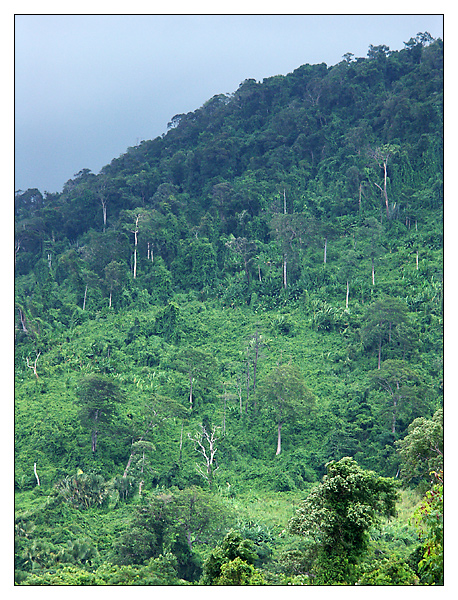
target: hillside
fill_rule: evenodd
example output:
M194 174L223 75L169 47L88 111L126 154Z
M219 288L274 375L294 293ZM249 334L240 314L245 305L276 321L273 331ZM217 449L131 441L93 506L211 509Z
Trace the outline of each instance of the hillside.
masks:
M15 193L15 288L15 470L18 582L56 584L132 584L136 576L144 584L212 583L210 552L233 529L256 546L256 560L242 544L223 570L218 581L277 584L318 582L324 572L308 539L289 532L288 523L303 499L321 482L330 462L352 457L360 468L402 482L402 506L411 512L429 486L430 449L422 450L414 470L406 459L413 423L436 423L443 403L443 42L419 33L399 52L372 45L365 59L347 55L337 66L303 65L288 75L244 81L233 94L215 96L194 112L172 117L165 135L132 148L95 174L83 168L56 195L32 189ZM399 557L397 584L428 579L418 565L421 555L416 532L406 516L373 530L358 578L368 582L394 552ZM353 582L354 571L330 577L333 582Z

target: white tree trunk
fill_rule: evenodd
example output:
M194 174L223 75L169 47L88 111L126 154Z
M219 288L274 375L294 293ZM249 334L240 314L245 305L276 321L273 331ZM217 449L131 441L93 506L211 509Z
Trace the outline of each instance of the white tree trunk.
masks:
M27 357L26 362L28 367L32 369L37 380L39 379L39 377L37 373L37 365L38 359L41 353L40 351L36 356L36 358L33 365L30 365L29 362L29 357Z
M277 433L277 445L276 456L278 456L281 452L281 429L282 425L280 421L278 424Z
M85 309L87 293L88 286L86 283L85 290L83 304L82 310L84 311Z
M126 478L127 476L128 471L130 467L132 460L134 456L134 452L132 451L125 469L123 476L123 478Z
M28 330L26 326L26 320L25 315L21 309L19 308L18 308L21 324L23 332L27 334L28 332Z
M288 288L287 287L287 258L285 253L284 257L283 266L283 281L284 289ZM286 201L286 192L284 188L284 212L285 216L287 214Z
M346 309L348 309L349 303L349 281L347 280L346 297Z
M387 160L383 162L384 174L384 195L385 199L386 209L387 218L389 218L389 208L387 192Z
M94 453L96 452L97 440L98 431L96 430L95 429L92 433L92 452Z
M36 462L34 464L34 473L37 481L37 485L40 486L40 481L37 473L37 469Z
M187 437L194 442L196 450L204 457L206 467L205 471L200 465L196 465L197 470L201 476L203 476L208 482L211 488L213 479L213 474L217 469L219 467L213 468L214 462L214 457L217 449L216 446L216 431L217 427L213 427L210 435L202 425L202 432L197 434L193 438L189 432ZM208 446L206 449L205 442Z
M285 290L287 287L287 258L285 253L283 263L283 284Z
M193 378L191 374L189 377L190 386L190 390L189 401L192 408L193 402Z
M133 274L133 278L136 279L137 265L137 254L138 236L138 232L139 230L138 225L140 217L139 213L136 218L135 229L133 230L134 236L134 261Z

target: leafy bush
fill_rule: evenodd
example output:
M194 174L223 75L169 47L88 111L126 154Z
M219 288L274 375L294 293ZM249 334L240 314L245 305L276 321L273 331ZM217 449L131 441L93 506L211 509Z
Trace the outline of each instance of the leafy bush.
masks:
M251 540L243 539L239 532L231 530L217 547L210 555L204 564L203 574L201 582L205 585L238 585L247 584L256 573L252 565L253 565L257 557L254 544Z
M426 494L422 503L415 513L415 521L418 529L423 540L423 556L419 563L419 572L421 577L421 581L427 584L443 585L444 577L443 565L444 559L444 534L443 511L443 471L434 474L435 482L431 489Z
M359 578L356 585L398 585L402 586L411 585L415 585L419 583L419 578L406 562L396 556L392 556L388 559L384 559L374 566L366 571L366 569ZM362 571L365 567L360 567Z
M66 501L78 508L87 509L95 505L101 506L106 501L108 494L108 485L102 476L94 473L84 473L81 471L73 476L68 476L56 483L55 487L58 492Z

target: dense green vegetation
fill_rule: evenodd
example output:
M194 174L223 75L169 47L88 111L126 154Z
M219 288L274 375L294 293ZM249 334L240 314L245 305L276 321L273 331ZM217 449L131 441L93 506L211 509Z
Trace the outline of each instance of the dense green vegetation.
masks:
M339 584L384 585L442 584L443 388L442 341L442 217L443 196L442 41L420 33L400 51L371 46L365 59L348 54L335 66L305 64L288 75L243 82L234 94L215 96L194 112L172 117L167 134L132 148L95 174L84 168L55 195L32 189L16 192L15 407L16 583L28 585L320 585Z

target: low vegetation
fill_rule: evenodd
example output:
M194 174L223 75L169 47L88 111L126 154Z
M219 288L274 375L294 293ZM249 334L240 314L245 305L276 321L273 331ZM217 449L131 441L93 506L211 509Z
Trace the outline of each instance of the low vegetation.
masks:
M443 472L442 41L420 33L398 52L372 45L366 59L347 55L337 66L304 65L287 75L243 82L234 94L214 97L193 113L173 116L166 135L131 148L96 175L84 168L55 195L32 190L16 192L15 377L15 582L24 585L443 585Z

